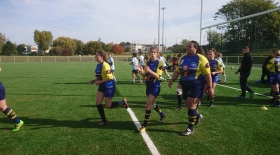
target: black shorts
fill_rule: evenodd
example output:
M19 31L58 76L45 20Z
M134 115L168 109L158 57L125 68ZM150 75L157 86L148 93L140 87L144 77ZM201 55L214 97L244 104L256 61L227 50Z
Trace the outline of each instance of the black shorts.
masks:
M138 74L138 70L132 70L132 73Z

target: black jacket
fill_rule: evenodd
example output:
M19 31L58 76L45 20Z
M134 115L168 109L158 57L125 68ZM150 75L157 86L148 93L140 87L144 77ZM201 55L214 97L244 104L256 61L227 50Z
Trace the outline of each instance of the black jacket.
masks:
M272 56L268 56L264 61L262 65L262 68L265 69L266 69L266 67L269 62L272 58Z
M250 54L248 53L250 52L246 53L245 52L243 59L241 63L241 65L238 71L241 72L250 72L252 67L252 58Z

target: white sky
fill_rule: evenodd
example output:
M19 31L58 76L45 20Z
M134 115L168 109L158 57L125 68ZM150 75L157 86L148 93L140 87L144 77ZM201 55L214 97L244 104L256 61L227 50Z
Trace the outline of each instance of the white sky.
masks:
M35 29L42 31L51 31L54 39L63 36L81 40L85 43L89 41L97 41L99 37L103 43L109 43L132 42L145 44L152 44L158 40L158 24L159 0L0 0L0 33L4 34L12 42L18 44L23 43L29 45L35 45L33 38ZM164 14L164 44L171 46L182 41L182 39L195 40L199 42L200 24L200 16L201 0L160 0L160 7L166 7ZM203 27L223 22L222 20L214 20L213 16L222 6L227 4L231 0L204 0L203 15ZM161 9L160 22L160 43L162 43L162 24L163 12ZM202 44L207 43L204 30L202 34ZM274 2L280 2L280 0L274 0Z

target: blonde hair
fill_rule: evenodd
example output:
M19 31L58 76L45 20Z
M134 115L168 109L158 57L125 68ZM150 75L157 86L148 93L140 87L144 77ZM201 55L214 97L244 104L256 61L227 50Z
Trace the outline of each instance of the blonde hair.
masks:
M221 58L223 57L222 53L217 53L217 56Z

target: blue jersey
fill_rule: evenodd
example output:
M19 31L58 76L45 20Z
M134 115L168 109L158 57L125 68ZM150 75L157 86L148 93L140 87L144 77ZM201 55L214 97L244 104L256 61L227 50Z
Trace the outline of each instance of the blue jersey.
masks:
M181 57L178 62L178 66L176 67L176 71L180 73L181 75L180 81L195 81L193 80L204 78L203 74L209 74L210 72L210 67L208 61L204 56L199 54L196 54L192 56L186 55Z
M159 77L163 76L162 75L163 64L160 60L156 60L154 61L150 61L146 63L148 64L146 64L150 69L151 70L160 76ZM146 83L149 82L160 82L160 78L158 79L154 78L156 77L151 76L151 74L149 73L145 73L145 79Z
M113 79L113 74L112 76L111 70L109 64L103 61L102 63L97 64L95 71L95 75L97 79L98 80L109 79Z

